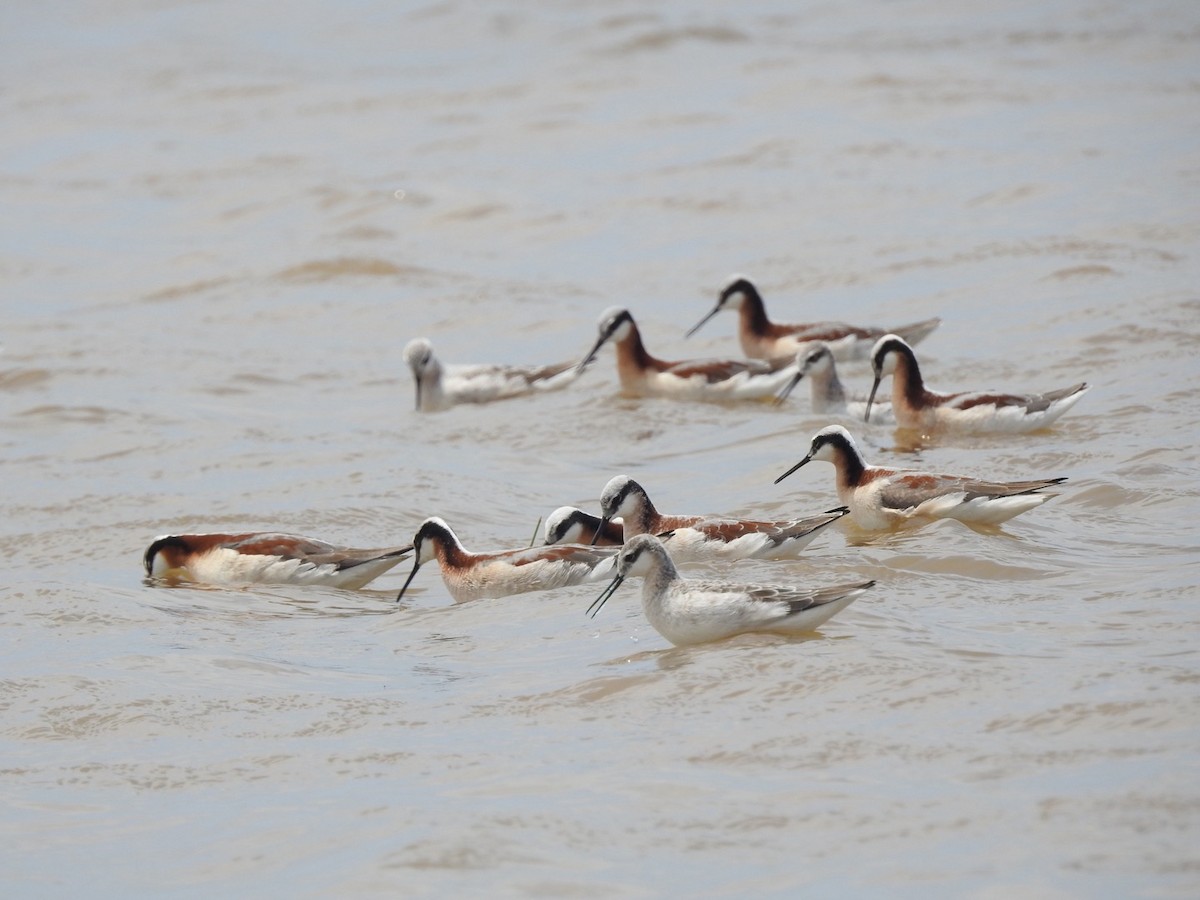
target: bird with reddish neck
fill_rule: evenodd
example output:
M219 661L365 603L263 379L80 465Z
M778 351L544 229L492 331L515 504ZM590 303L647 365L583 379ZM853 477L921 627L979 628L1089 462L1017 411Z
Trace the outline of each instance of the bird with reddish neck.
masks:
M790 379L794 371L795 359L777 365L759 360L700 359L671 362L654 357L646 350L636 323L628 310L620 307L611 307L600 316L597 340L579 365L580 370L593 360L606 343L613 343L616 351L618 375L622 390L627 394L638 396L663 396L684 399L737 400L770 398Z
M733 310L739 313L738 336L745 354L752 358L772 360L790 359L806 344L813 341L824 341L838 360L861 359L867 355L874 341L887 332L884 328L872 326L858 326L837 322L819 322L799 324L776 323L769 320L761 294L750 280L742 276L735 276L721 292L714 308L685 334L690 337L722 310ZM917 343L937 328L941 320L936 317L890 329Z
M444 584L454 600L459 602L562 587L611 577L616 548L591 547L574 544L535 547L477 553L467 550L447 523L439 517L430 517L423 522L413 538L414 564L396 599L401 600L422 565L434 559L438 562Z
M597 546L620 546L623 542L623 523L621 519L604 521L599 517L574 507L564 506L553 511L545 520L543 542L546 546L570 543Z
M836 489L840 501L849 508L851 522L864 530L885 530L906 524L951 517L972 526L995 526L1040 505L1056 495L1042 492L1066 481L1065 477L1009 482L993 481L967 476L882 467L867 464L847 429L832 424L817 432L812 438L808 452L800 461L774 480L777 484L814 459L834 464Z
M944 393L926 388L914 351L904 339L893 333L878 339L871 353L874 382L868 399L864 417L870 416L874 399L883 378L892 376L892 412L898 427L926 432L951 431L977 433L1025 433L1048 427L1074 406L1090 388L1086 382L1040 394L1017 394L991 390Z
M634 536L646 533L663 536L676 563L710 561L716 559L796 559L821 531L849 512L843 507L803 519L783 521L765 521L702 515L668 515L658 512L642 486L627 475L617 475L607 483L600 497L601 523L607 523L620 516L623 522L623 537L626 544Z
M412 546L377 549L357 549L341 547L303 536L268 532L235 534L213 533L166 535L156 538L143 555L143 566L148 577L169 582L184 581L211 584L278 584L317 585L347 589L359 589L409 556Z

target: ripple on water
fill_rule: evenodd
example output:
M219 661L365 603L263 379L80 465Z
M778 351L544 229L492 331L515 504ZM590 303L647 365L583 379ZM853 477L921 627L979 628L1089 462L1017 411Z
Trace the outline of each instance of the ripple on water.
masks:
M108 423L127 415L125 411L108 407L93 405L70 406L54 404L49 404L30 408L17 413L16 417L34 422L99 425Z
M400 265L388 260L372 257L338 257L333 259L316 260L283 269L272 276L276 280L287 283L303 282L318 283L353 277L390 278L403 282L416 278L424 279L430 276L431 272L421 267Z
M885 565L889 568L943 575L948 574L993 581L1031 581L1053 577L1056 573L1051 570L1003 563L980 555L907 555L897 554L890 557Z
M316 587L276 586L266 585L220 586L192 584L156 585L153 592L140 598L142 602L161 612L182 618L220 618L253 621L300 617L309 618L357 618L367 616L386 616L397 612L394 593L373 590L345 591Z
M0 371L0 390L10 390L15 391L33 387L44 384L52 379L53 374L50 370L33 368L17 368Z

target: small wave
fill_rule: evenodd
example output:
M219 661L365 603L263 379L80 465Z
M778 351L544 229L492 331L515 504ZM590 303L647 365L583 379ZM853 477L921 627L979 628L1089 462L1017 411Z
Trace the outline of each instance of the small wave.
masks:
M432 273L420 267L398 265L389 261L372 257L340 257L331 259L317 260L286 268L276 273L273 277L277 280L290 283L325 282L347 277L373 277L396 278L425 277Z
M49 370L41 369L14 369L0 372L0 390L19 390L43 384L51 379L52 374Z

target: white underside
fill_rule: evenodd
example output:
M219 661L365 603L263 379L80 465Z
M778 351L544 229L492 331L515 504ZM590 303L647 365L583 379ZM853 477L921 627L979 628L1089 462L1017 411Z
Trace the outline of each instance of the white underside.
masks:
M743 346L746 355L762 359L782 359L786 357L794 357L799 351L808 347L813 341L800 335L788 335L769 340L757 340L753 346ZM832 341L822 341L828 346L835 361L850 361L866 358L873 346L874 339L860 340L852 335Z
M459 602L478 599L501 597L525 592L547 590L585 583L611 580L615 573L615 553L593 566L584 563L564 561L539 561L517 566L500 559L480 563L461 570L442 573L445 586L453 598Z
M1039 493L990 498L978 497L965 501L964 494L958 493L927 500L911 511L911 517L952 518L972 524L998 524L1044 503L1054 495Z
M274 556L243 554L227 548L217 548L194 559L184 570L189 580L209 584L244 584L251 583L274 584L316 585L347 589L358 589L401 562L401 557L390 557L340 570L331 564L317 564L297 559L284 559ZM153 574L157 576L171 574L161 569L161 555L155 559Z
M823 404L824 409L817 409L814 403L814 412L840 416L858 423L863 423L867 407L866 400L849 400L841 404ZM876 401L872 406L869 420L870 424L889 425L896 425L896 420L890 403Z
M1087 390L1083 390L1054 403L1042 411L1027 414L1022 407L986 405L975 406L963 409L949 403L914 412L901 408L896 414L897 423L903 427L921 430L970 432L975 433L1028 433L1051 425L1075 405Z
M791 615L786 602L765 602L754 599L734 588L693 580L678 579L672 582L660 596L655 594L652 580L647 579L643 591L643 607L647 618L655 629L674 645L687 645L713 641L748 632L764 632L790 634L810 632L841 611L863 593L865 589L852 590L840 599Z
M675 563L707 562L716 559L725 560L754 559L795 559L824 528L776 544L763 534L748 534L731 541L710 538L702 531L691 528L678 528L663 542Z
M730 378L717 382L710 382L700 375L684 378L668 372L652 372L632 383L623 383L623 388L629 392L649 396L659 396L683 399L744 400L771 398L795 376L795 366L765 374L739 373Z
M1043 493L1022 494L1004 497L976 497L967 501L965 491L949 490L941 494L931 492L930 496L914 506L901 509L883 507L879 500L879 494L886 482L881 479L858 488L841 499L851 510L850 518L858 527L871 530L879 530L891 528L910 520L950 518L971 524L992 525L1004 522L1047 501L1055 495Z
M564 388L572 382L581 374L571 367L556 375L531 382L517 374L517 370L509 370L495 366L448 366L442 376L440 389L431 385L422 391L422 409L426 411L443 410L459 404L474 403L484 403Z

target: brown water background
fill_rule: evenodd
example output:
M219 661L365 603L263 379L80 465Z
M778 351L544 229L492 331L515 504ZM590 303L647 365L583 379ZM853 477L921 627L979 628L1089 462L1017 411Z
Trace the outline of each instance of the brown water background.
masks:
M9 3L0 14L0 343L0 874L7 896L425 895L620 896L785 894L990 897L1196 896L1200 891L1200 578L1197 440L1200 436L1200 5L1189 2L555 3L163 3ZM400 349L423 333L447 362L547 362L584 353L604 307L628 304L660 356L739 355L730 314L682 340L735 270L757 280L776 319L900 323L939 314L945 323L920 349L934 387L1046 389L1088 379L1095 388L1054 430L1023 437L952 439L906 453L887 429L854 427L870 459L1006 478L1069 475L1060 497L989 535L950 522L860 545L841 531L815 542L806 560L709 569L739 579L817 583L872 577L879 587L806 641L754 636L676 651L645 624L633 584L587 620L596 586L454 605L431 566L399 609L393 601L407 565L359 593L294 588L170 589L142 584L139 555L166 531L285 529L360 547L405 542L425 515L443 515L473 548L523 546L541 515L566 502L591 507L613 473L633 473L665 511L805 516L834 504L832 469L816 464L773 486L824 422L798 401L783 409L620 398L610 351L571 390L543 397L418 416ZM862 365L843 369L851 388L870 387Z

